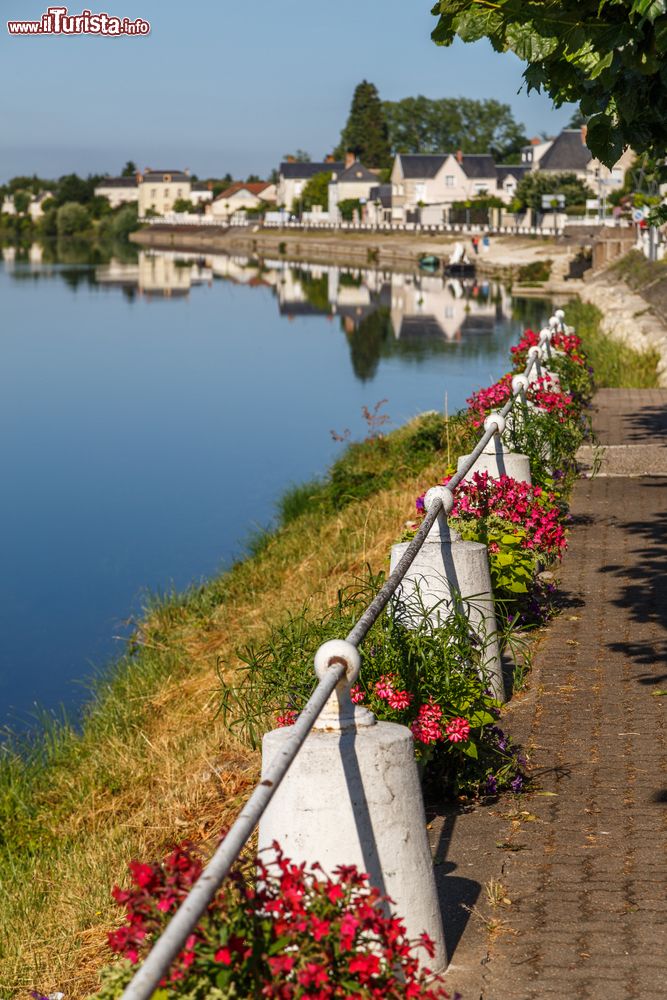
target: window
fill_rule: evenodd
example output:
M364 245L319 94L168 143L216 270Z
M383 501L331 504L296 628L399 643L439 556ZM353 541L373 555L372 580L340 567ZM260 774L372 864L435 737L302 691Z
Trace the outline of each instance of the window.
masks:
M445 180L445 186L449 187L453 187L454 185L454 175L449 174L451 175L445 175L444 182Z
M475 194L488 194L488 183L476 183L474 186Z
M425 199L426 189L426 183L417 183L415 186L415 196L418 201Z
M169 188L165 188L164 191L164 195L165 199L169 197L170 193L170 189Z
M151 198L156 198L157 196L157 189L151 189Z
M181 190L180 188L176 190L176 198L181 198L182 194L182 188Z

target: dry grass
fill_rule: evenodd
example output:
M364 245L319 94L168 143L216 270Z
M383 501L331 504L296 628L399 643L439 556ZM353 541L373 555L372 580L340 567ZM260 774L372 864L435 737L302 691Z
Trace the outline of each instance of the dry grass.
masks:
M229 678L238 664L237 649L262 636L289 611L307 604L316 609L331 605L339 588L365 573L366 563L377 569L387 564L389 549L413 508L414 495L443 472L441 457L417 476L411 475L368 500L351 504L334 516L305 515L273 538L262 552L186 601L172 601L150 610L139 634L140 655L112 680L81 734L58 735L47 766L15 764L14 778L5 776L0 793L10 797L16 819L6 838L0 873L0 996L25 996L30 989L64 992L68 1000L79 1000L97 987L97 972L107 959L106 932L118 920L108 894L113 883L123 880L128 859L159 857L172 842L185 839L208 844L233 819L256 778L260 760L227 731L216 714L220 695L217 669Z

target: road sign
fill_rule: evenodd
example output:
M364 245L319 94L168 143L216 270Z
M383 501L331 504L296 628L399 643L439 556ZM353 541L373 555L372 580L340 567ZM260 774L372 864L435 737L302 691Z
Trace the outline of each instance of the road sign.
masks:
M633 221L637 223L642 221L645 217L645 213L643 208L634 208L632 213L632 217Z

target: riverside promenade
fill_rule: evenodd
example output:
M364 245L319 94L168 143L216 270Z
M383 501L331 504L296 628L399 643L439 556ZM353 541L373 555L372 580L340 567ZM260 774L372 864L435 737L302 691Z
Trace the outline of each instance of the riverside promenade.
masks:
M604 451L599 476L581 479L574 490L569 548L558 575L563 610L538 642L528 691L515 697L505 717L506 728L527 750L535 790L473 811L431 816L430 829L444 914L450 966L446 979L449 992L461 991L464 1000L641 1000L667 998L667 390L602 390L595 398L594 426ZM593 461L592 449L582 450L583 467Z

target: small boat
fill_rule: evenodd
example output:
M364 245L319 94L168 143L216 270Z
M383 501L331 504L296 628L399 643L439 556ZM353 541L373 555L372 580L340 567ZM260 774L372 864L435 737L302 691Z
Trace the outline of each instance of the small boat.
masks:
M449 277L465 278L474 277L476 271L474 263L470 261L466 254L465 249L462 243L457 242L449 259L444 265L444 273Z
M433 273L437 271L440 267L440 260L437 256L430 254L424 254L419 258L418 265L420 269Z

